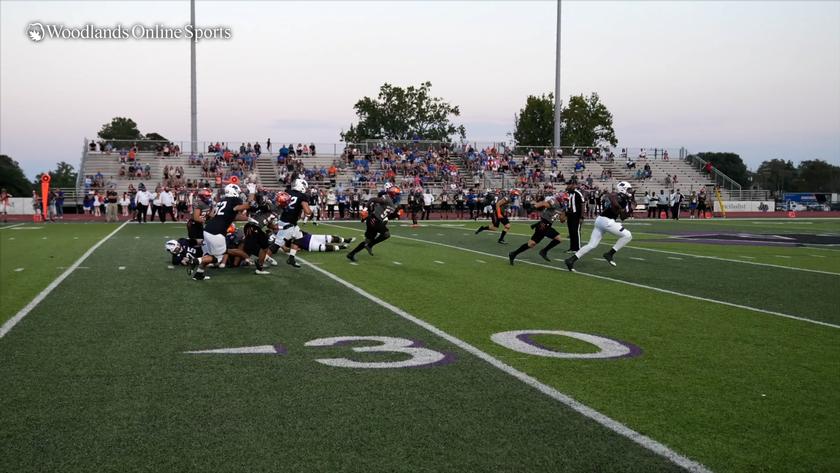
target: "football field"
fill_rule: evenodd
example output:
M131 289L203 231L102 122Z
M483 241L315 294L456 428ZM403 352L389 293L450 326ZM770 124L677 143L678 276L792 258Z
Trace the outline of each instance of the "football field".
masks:
M627 221L634 240L616 255L616 268L600 257L616 239L609 235L569 273L564 265L566 240L551 252L549 264L530 249L511 266L506 255L530 237L529 222L515 222L504 246L495 232L473 233L480 224L472 221L434 221L415 228L401 221L390 223L392 238L350 263L344 253L299 253L304 266L297 270L280 262L266 277L246 269L208 269L209 281L192 281L183 268L170 268L163 242L186 235L183 224L29 224L0 226L0 471L220 471L467 471L554 472L603 471L840 472L840 219L766 220ZM303 226L305 231L360 238L364 227L352 221Z

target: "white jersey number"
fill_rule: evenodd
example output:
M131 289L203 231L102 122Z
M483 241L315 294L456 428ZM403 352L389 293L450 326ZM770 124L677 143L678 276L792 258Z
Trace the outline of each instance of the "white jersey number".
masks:
M402 361L368 362L362 362L344 358L332 358L316 359L317 362L330 366L348 368L400 368L424 366L439 362L446 358L444 354L433 350L412 346L416 343L411 340L402 338L375 336L343 336L339 337L323 338L309 341L304 345L310 347L328 347L349 342L366 341L377 342L381 345L370 346L352 347L353 351L359 353L399 353L412 356L410 358Z

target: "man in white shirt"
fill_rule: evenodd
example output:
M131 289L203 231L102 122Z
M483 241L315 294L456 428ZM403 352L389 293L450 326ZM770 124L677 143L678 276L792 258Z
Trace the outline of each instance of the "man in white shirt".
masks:
M424 206L423 209L423 215L422 219L428 221L432 207L434 201L434 197L430 190L427 188L423 195Z
M160 202L160 219L162 223L165 223L167 213L171 216L173 221L176 219L173 212L174 198L173 194L169 191L168 187L164 187L162 192L159 194Z
M153 196L146 189L142 182L139 186L139 189L136 195L137 215L137 223L146 223L146 216L148 208Z

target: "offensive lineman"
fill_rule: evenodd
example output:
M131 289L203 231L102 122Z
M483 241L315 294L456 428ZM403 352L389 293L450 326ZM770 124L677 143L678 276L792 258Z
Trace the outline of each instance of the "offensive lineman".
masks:
M567 206L563 194L559 193L555 195L546 197L545 200L534 205L534 209L543 209L540 215L540 221L532 226L534 232L528 242L524 243L517 249L509 253L509 261L512 266L517 255L527 250L536 246L543 238L547 237L552 240L543 249L539 251L539 255L545 260L551 262L546 253L562 242L562 238L557 230L553 228L553 222L558 219L562 224L566 219Z
M574 271L575 262L600 244L604 232L610 233L619 237L615 245L603 256L610 265L615 266L614 254L631 241L632 235L620 222L616 221L618 217L622 222L629 216L628 205L632 200L632 187L627 181L621 181L616 186L616 192L605 194L603 198L603 211L595 220L592 234L588 243L573 255L564 261L569 271Z
M230 183L224 188L224 199L217 203L214 215L207 223L204 228L202 249L204 255L201 259L198 267L193 274L193 280L205 280L205 268L210 264L220 262L227 250L225 234L228 228L237 217L240 212L249 208L256 192L256 186L249 183L247 187L250 194L248 203L243 203L240 196L241 190L237 184Z
M366 249L369 254L373 256L372 248L377 244L388 239L390 235L387 225L389 219L399 216L396 207L395 200L399 197L401 190L395 186L390 186L387 190L387 192L379 197L371 198L369 204L371 208L365 221L366 225L365 239L346 256L351 262L356 262L355 255L363 249Z
M511 198L507 197L497 198L495 194L491 191L485 195L485 202L486 206L492 206L491 220L491 224L479 227L475 232L476 235L486 230L495 231L500 227L504 227L498 239L498 244L508 244L504 239L508 231L510 231L510 223L505 213L512 200L512 196L519 196L520 192L517 188L510 191Z

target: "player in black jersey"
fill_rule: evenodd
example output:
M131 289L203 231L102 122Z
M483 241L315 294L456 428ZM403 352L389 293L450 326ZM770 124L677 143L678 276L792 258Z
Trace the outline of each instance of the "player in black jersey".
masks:
M204 188L199 190L194 196L193 205L193 211L191 217L187 223L188 237L193 240L198 245L202 244L203 240L203 236L204 224L210 216L212 208L212 192L208 189Z
M203 248L204 255L201 259L199 266L193 274L193 278L197 280L205 279L205 268L210 264L221 261L227 250L225 235L228 228L241 212L251 207L256 191L256 186L248 183L249 201L244 204L240 196L242 193L240 187L236 184L231 183L224 188L224 199L216 204L214 215L205 225L203 233Z
M171 263L174 266L185 266L189 267L191 272L199 262L203 254L201 246L195 245L191 240L186 238L181 238L177 240L170 240L165 243L165 250L170 253L172 258Z
M304 223L307 223L311 219L313 225L317 225L321 215L321 196L318 190L313 187L309 192L307 199L307 204L311 212L304 216ZM299 179L305 183L307 182L303 179ZM294 179L293 184L297 181L298 179Z
M371 256L373 256L372 248L377 244L388 239L390 235L387 225L389 219L394 218L399 216L396 205L401 193L400 187L392 186L387 189L385 194L370 199L368 216L365 221L366 225L365 239L355 248L351 252L347 254L347 258L353 262L356 262L355 255L363 249L366 249Z
M412 220L412 225L417 227L417 214L422 213L424 200L422 188L418 187L408 194L408 205Z
M547 255L548 251L559 244L563 240L557 230L553 228L553 222L558 219L562 224L566 219L566 212L567 208L565 194L555 194L557 195L545 197L545 200L534 205L534 209L543 209L540 216L540 221L533 225L534 232L527 243L523 243L519 248L509 253L509 261L512 266L517 255L527 250L536 246L543 238L547 237L551 239L550 243L539 252L540 256L547 261L551 261Z
M600 244L604 231L620 237L615 245L603 256L610 265L615 266L614 254L631 241L632 235L617 219L623 221L630 215L628 210L633 200L632 187L627 181L621 181L616 186L616 192L605 194L603 198L603 211L595 220L592 234L588 243L569 258L564 261L569 271L574 271L574 265L577 260Z
M504 227L497 242L501 244L506 244L505 237L510 228L510 223L505 213L507 208L511 203L513 197L521 194L517 188L510 191L510 197L503 197L499 198L492 192L488 192L485 196L485 206L492 206L493 210L491 214L491 225L479 227L475 232L475 235L487 230L495 231L500 227Z
M312 211L309 205L309 196L307 193L308 184L304 179L298 178L294 180L290 190L286 193L279 193L277 197L278 206L280 206L282 201L282 211L277 222L277 227L275 235L276 244L281 245L285 244L291 248L286 263L294 267L299 268L300 264L296 262L295 255L300 248L293 242L303 236L302 232L298 225L299 221L302 216L307 217L312 215ZM283 197L282 194L288 194Z

